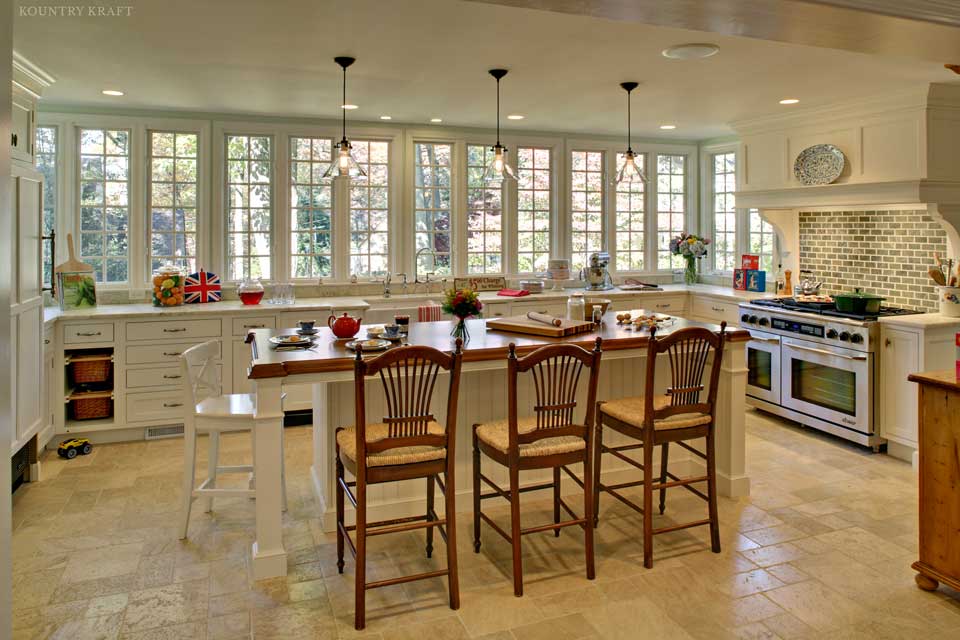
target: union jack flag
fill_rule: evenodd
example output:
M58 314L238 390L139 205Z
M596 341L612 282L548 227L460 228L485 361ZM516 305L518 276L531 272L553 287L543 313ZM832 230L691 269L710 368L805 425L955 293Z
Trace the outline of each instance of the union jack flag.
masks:
M221 285L220 276L211 272L202 271L188 275L185 279L184 282L185 303L199 303L216 302L221 300Z

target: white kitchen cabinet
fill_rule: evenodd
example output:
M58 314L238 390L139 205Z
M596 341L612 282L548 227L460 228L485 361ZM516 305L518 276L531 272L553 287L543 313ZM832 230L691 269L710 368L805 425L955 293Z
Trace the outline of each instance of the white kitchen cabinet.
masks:
M43 383L41 395L45 412L40 434L39 447L44 447L54 434L56 425L56 413L63 405L63 399L62 386L56 373L56 345L53 329L45 329L43 349Z
M506 317L511 314L511 305L507 302L486 302L482 311L483 317L488 319Z
M34 165L34 135L36 119L37 101L33 95L14 84L12 94L11 151L11 157L15 160L19 160L30 166Z
M738 301L731 301L720 298L693 293L690 297L690 319L718 324L724 321L731 326L737 326L739 321Z
M536 301L513 302L510 306L510 316L525 315L531 311L541 313L557 316L564 317L566 313L566 301L548 300Z
M918 421L918 392L917 385L906 380L909 374L925 371L953 370L955 362L955 335L960 329L960 320L940 319L935 322L909 321L910 316L905 316L894 321L881 320L878 360L881 364L878 377L878 405L880 435L888 440L888 453L902 459L911 460L917 447Z

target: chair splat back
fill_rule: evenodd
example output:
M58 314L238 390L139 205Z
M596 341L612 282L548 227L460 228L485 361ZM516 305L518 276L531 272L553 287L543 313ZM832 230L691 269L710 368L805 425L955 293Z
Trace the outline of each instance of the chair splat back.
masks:
M215 361L219 354L219 341L209 341L191 347L183 352L181 356L181 362L182 374L188 383L188 388L191 395L194 407L206 398L222 396L222 387L218 367Z
M458 339L454 353L450 354L425 346L404 346L393 349L369 361L363 361L362 350L358 348L355 362L356 412L356 425L358 436L358 452L361 444L368 453L409 446L446 446L448 436L430 432L430 424L437 421L430 408L440 370L452 372L448 398L445 431L455 428L458 379L462 355L462 343ZM372 376L379 377L387 409L383 421L387 426L387 437L375 442L365 442L365 379Z
M516 432L517 375L522 372L531 372L536 395L534 410L536 417L536 429L532 433L520 434L516 440L520 443L532 442L538 439L558 435L580 435L585 425L592 425L595 400L596 381L599 371L601 338L596 338L594 351L588 351L577 345L551 345L542 347L522 358L517 359L515 344L510 344L508 364L511 431ZM577 396L584 368L588 369L589 384L585 418L582 424L576 422L574 414L578 405Z
M705 328L691 327L679 330L662 339L657 339L653 330L650 337L646 389L646 415L652 416L651 422L674 415L695 412L713 414L725 339L726 322L722 322L720 331L716 333ZM655 359L659 353L666 353L670 366L671 380L666 392L671 401L669 406L653 411ZM704 385L704 376L710 355L714 355L707 381L708 387ZM702 397L706 387L707 397Z

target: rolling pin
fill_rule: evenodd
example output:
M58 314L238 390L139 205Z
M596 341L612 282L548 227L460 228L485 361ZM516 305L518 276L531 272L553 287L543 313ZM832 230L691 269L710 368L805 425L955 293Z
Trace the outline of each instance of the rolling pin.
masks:
M527 318L534 321L558 327L562 326L562 320L547 314L532 311L527 313Z

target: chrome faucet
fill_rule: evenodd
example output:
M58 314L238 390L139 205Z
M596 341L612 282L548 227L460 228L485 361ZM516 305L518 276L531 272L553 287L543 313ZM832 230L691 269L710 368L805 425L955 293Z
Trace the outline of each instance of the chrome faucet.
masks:
M382 283L384 287L383 292L383 298L390 298L391 296L390 284L392 279L390 272L386 272L382 280L376 280L378 279L371 280L371 282L378 283Z
M415 266L414 293L416 293L418 284L424 284L426 289L426 293L430 294L430 276L435 274L436 264L436 252L429 248L425 247L417 250L415 257ZM434 267L434 271L425 274L426 278L425 280L421 281L419 277L419 270L420 256L424 253L429 253L432 257L432 263Z
M408 284L407 273L398 273L397 276L402 278L402 291L403 295L407 295Z

